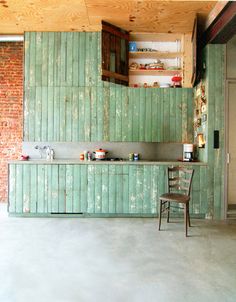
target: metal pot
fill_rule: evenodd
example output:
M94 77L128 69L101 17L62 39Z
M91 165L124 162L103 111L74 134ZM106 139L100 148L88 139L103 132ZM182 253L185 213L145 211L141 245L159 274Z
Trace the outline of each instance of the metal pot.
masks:
M106 153L109 153L107 151L102 149L97 149L99 150L95 150L95 152L93 152L95 155L95 159L101 160L105 159Z

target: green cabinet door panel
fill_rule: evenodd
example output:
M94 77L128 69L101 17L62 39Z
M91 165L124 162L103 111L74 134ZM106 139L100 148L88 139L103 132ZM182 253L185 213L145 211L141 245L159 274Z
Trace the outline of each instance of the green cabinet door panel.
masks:
M158 213L158 198L166 189L166 165L105 164L77 165L57 165L43 164L39 165L31 164L9 164L9 213L14 214L30 215L34 214L38 215L58 213L81 213L93 215L140 215L144 216ZM191 195L192 197L190 205L191 213L198 215L204 215L208 207L207 187L206 176L207 166L194 166L195 171ZM181 212L177 208L176 212Z
M24 141L75 142L105 141L134 142L181 142L192 141L193 135L193 109L192 105L193 101L192 89L182 88L174 89L146 88L131 88L107 82L101 81L101 32L49 32L25 32L24 90Z

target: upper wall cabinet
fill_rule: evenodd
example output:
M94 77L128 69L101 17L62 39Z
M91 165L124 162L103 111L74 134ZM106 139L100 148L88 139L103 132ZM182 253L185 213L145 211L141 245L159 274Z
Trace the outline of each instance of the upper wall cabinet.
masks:
M122 84L128 86L128 56L129 36L128 32L121 29L106 22L102 21L102 80L112 82L118 84Z

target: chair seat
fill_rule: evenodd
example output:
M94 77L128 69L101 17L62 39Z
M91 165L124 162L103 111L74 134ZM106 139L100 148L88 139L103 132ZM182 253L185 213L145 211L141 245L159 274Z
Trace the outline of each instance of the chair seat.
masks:
M165 193L160 196L160 200L181 203L185 203L189 202L190 198L189 196L179 193Z

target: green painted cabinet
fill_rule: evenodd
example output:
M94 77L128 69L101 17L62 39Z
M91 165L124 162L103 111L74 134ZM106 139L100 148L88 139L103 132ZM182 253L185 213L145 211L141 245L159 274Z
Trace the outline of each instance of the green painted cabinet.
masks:
M166 191L166 165L132 164L125 164L39 164L9 164L9 210L10 214L26 215L49 215L59 213L82 213L86 215L104 216L109 215L148 216L157 214L157 203L159 195ZM195 172L193 182L192 192L191 213L198 215L204 215L207 210L206 166L195 165L194 168Z
M193 140L193 90L189 88L168 89L152 88L147 89L141 88L131 88L107 82L101 81L101 32L87 33L82 32L64 33L54 32L49 33L33 32L26 32L25 37L24 120L24 141L75 142L106 141L134 142L138 141L155 142L184 142Z

